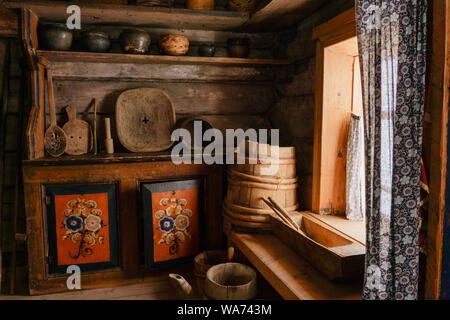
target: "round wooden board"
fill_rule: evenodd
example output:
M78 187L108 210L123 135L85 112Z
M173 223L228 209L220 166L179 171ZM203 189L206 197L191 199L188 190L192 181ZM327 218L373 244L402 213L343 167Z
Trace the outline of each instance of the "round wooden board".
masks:
M174 144L171 138L172 131L175 129L176 117L172 102L169 97L164 91L154 88L140 88L125 91L120 95L116 103L116 119L117 133L119 140L124 147L130 151L135 152L153 152L165 150L169 148Z

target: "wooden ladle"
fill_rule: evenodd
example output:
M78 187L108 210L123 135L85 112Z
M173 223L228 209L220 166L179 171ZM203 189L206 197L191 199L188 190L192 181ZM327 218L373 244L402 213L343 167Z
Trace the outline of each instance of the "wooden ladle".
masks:
M44 147L48 154L54 157L59 157L65 152L67 144L67 137L63 129L58 126L56 122L56 116L53 91L52 74L51 70L47 69L46 73L47 73L48 100L50 117L50 125L47 129L45 133L44 140Z

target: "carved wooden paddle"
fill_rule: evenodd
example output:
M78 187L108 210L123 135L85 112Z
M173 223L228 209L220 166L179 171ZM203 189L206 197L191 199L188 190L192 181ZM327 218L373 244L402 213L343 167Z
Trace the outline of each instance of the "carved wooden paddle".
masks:
M63 127L63 129L66 134L67 138L67 144L65 152L70 155L79 155L88 153L92 147L92 132L90 126L86 121L80 120L76 118L76 108L67 105L66 110L69 120Z
M56 120L56 116L53 91L52 74L51 70L47 68L47 79L48 99L50 118L50 125L47 129L45 133L44 140L44 145L45 149L51 156L55 157L59 157L65 152L67 143L67 138L65 132L57 125Z

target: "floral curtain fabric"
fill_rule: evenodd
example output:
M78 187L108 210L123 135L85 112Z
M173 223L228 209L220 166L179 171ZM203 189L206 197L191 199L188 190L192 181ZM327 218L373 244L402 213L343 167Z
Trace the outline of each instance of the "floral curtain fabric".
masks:
M418 280L420 180L420 162L421 158L426 58L426 22L427 0L356 0L356 17L363 92L365 143L366 151L366 214L367 236L366 271L363 299L417 299Z

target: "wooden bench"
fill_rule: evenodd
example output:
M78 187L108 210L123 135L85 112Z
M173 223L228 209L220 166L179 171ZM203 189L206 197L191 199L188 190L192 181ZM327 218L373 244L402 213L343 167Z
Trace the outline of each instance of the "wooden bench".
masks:
M242 253L283 298L287 300L360 300L362 297L362 291L363 285L361 281L353 282L338 283L329 281L302 258L284 244L272 234L244 234L233 232L228 235L229 240L235 247L239 249Z

